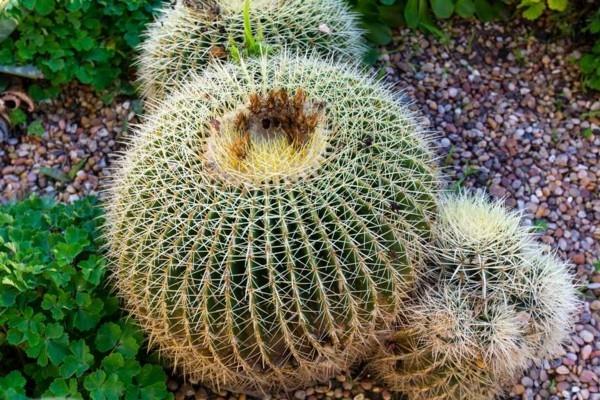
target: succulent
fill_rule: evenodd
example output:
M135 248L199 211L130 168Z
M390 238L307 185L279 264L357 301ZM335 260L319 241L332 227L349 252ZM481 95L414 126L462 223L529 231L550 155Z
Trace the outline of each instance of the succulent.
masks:
M426 135L399 97L383 84L358 72L354 68L311 57L283 55L261 57L236 64L214 63L169 98L140 127L117 172L110 194L107 228L116 285L130 311L139 320L160 352L188 378L200 380L216 389L228 388L250 393L289 389L327 378L369 353L381 331L389 328L396 319L415 274L436 208L437 175Z
M502 391L502 384L526 366L528 361L537 361L556 352L568 335L578 303L576 292L568 266L535 242L529 230L521 224L519 214L505 210L499 202L489 203L483 195L464 194L446 197L440 203L438 219L433 230L434 249L426 261L427 271L419 285L415 299L392 334L386 338L370 365L371 370L395 390L405 392L411 400L449 399L490 400Z
M213 59L226 59L237 56L244 48L262 46L263 51L277 52L284 48L301 53L311 51L318 55L326 57L333 56L340 61L359 62L365 50L358 18L343 0L254 0L249 11L243 7L249 5L249 0L185 0L163 10L160 17L147 29L138 60L141 91L146 99L161 99L183 81L191 71L199 72Z

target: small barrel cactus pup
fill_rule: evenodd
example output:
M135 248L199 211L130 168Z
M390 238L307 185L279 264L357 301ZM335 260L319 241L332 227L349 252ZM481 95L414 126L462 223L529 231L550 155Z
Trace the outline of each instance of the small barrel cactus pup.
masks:
M407 393L410 399L491 399L502 391L502 386L531 361L554 355L568 335L578 303L575 287L567 265L538 245L527 228L521 225L519 215L505 210L499 202L490 203L481 195L463 194L444 198L439 207L440 213L433 230L435 251L427 262L428 273L420 284L419 294L398 328L384 343L370 368L393 389Z
M331 55L342 61L359 63L365 50L357 15L352 13L344 0L251 0L186 0L177 2L176 7L164 9L160 18L150 26L146 33L139 59L139 72L142 95L148 99L161 99L192 71L200 72L211 59L226 59L239 56L239 53L276 52L284 48L294 52L312 51L323 56Z
M348 67L315 58L280 55L234 64L214 64L171 96L141 126L115 177L108 214L109 240L117 287L134 316L138 318L164 356L189 378L198 379L216 389L228 389L250 393L286 390L327 378L368 354L381 330L388 329L396 319L415 273L436 207L437 175L424 133L406 107L388 88Z

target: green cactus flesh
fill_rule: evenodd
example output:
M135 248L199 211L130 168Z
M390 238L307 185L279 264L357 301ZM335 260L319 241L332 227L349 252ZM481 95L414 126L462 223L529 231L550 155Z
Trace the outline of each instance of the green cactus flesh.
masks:
M366 355L379 333L395 320L415 273L413 266L419 260L436 207L437 176L424 133L404 104L388 88L348 67L306 57L282 55L236 64L213 65L168 99L140 127L117 172L108 208L108 237L118 291L162 354L188 377L200 380L214 388L228 388L250 392L289 389L328 377Z

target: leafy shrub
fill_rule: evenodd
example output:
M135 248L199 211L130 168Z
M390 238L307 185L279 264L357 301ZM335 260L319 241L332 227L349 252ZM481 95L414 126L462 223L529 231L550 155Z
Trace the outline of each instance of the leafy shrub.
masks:
M584 84L588 87L596 90L600 90L600 10L598 10L591 20L586 28L587 32L595 36L595 43L592 48L590 53L584 55L580 61L580 67L584 77Z
M25 399L29 396L103 399L162 399L170 397L165 384L165 374L160 366L142 361L139 356L143 336L135 326L120 317L118 300L107 293L102 283L105 272L104 260L99 252L98 230L101 212L92 199L86 199L71 205L58 205L46 199L33 198L16 204L0 207L0 400Z
M11 0L3 14L18 21L18 26L9 38L0 43L0 60L3 65L21 65L32 64L39 68L54 87L76 80L82 83L91 85L98 90L116 87L126 81L134 47L138 45L140 34L144 27L160 4L160 0Z
M490 20L501 13L503 3L498 0L348 0L363 17L363 24L368 33L367 38L376 45L385 45L391 41L391 29L398 26L405 25L409 27L423 29L434 33L443 37L443 32L436 27L434 17L438 19L446 19L456 15L465 18L476 17L482 20Z
M557 11L561 12L566 10L569 2L568 0L520 0L518 8L522 10L522 16L529 20L534 20L538 18L548 9L553 11Z

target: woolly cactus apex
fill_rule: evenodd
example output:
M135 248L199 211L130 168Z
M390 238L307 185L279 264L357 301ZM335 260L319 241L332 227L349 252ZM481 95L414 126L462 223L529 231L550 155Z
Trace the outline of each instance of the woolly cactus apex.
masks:
M435 211L437 178L430 150L414 117L393 93L379 83L349 68L307 57L280 56L253 60L240 64L214 64L165 102L142 124L115 177L107 214L108 236L116 284L132 314L137 317L163 355L190 378L201 380L214 388L227 388L250 392L289 389L328 377L366 355L382 329L388 329L402 306L404 295L414 278L413 265L418 261Z
M432 277L461 284L463 288L479 292L485 297L505 288L510 288L529 260L524 257L524 252L533 246L533 239L529 228L522 225L519 213L509 211L499 202L489 202L483 194L462 193L458 195L447 195L441 202L439 219L435 231L435 251L429 266Z
M142 95L149 99L160 99L185 79L190 72L202 70L211 59L228 59L237 48L241 50L249 33L245 30L243 12L244 0L189 0L180 2L173 8L165 8L160 18L150 26L145 35L145 40L141 46L141 54L138 60ZM343 0L252 0L250 14L250 29L255 37L271 52L277 52L283 48L296 52L313 51L322 56L333 56L341 61L358 63L366 49L357 17Z

